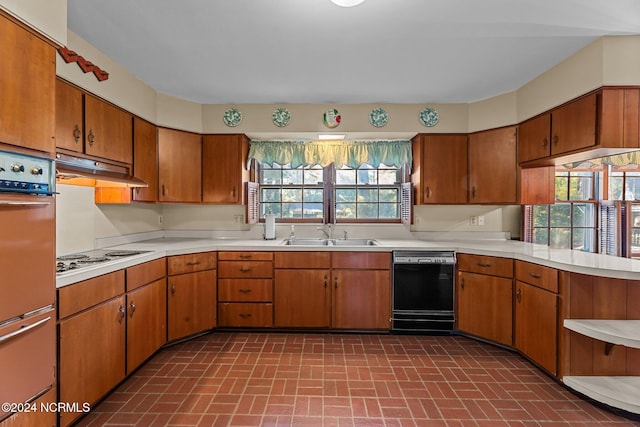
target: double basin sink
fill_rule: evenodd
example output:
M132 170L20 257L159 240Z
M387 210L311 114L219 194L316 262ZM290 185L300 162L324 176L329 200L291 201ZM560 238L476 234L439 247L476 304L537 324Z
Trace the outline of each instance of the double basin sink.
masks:
M369 246L378 246L378 241L371 239L325 239L303 238L291 238L285 240L284 244L288 246L352 246L356 247Z

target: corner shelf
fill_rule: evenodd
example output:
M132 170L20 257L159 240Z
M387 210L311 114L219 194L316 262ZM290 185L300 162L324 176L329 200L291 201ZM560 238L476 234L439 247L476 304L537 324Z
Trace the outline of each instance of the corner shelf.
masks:
M595 400L616 408L636 414L640 414L640 376L565 376L562 380L565 385ZM640 348L640 320L578 319L565 319L563 324L565 328L581 334L607 343L605 351L608 355L614 345L621 345L633 348Z

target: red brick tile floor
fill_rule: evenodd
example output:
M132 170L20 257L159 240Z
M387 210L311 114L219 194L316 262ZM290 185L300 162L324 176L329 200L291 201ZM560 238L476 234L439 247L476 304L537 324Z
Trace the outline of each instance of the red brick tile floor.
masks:
M504 349L459 336L427 336L338 334L216 332L163 349L122 384L77 424L84 426L390 426L640 426L640 422L621 417L577 397L519 355Z

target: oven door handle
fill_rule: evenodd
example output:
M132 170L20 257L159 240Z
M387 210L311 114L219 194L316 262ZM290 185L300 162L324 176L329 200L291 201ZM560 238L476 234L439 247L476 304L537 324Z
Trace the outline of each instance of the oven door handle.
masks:
M28 326L23 327L15 331L0 337L0 344L1 344L17 336L27 332L37 327L42 325L52 319L49 316L41 320Z
M50 205L52 201L25 201L5 200L0 200L0 206L43 206Z

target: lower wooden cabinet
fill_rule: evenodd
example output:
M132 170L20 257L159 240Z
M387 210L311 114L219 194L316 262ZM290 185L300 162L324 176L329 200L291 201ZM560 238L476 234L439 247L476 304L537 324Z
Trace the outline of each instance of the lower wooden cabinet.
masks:
M512 311L513 279L467 272L459 272L457 284L457 321L458 329L479 337L507 345L512 345L513 340L512 333Z
M377 329L386 330L390 329L391 317L391 277L390 270L333 270L333 327L340 329Z
M54 387L35 400L29 403L34 406L38 410L26 412L18 412L5 419L0 422L0 426L5 427L53 427L57 426L57 413L55 409L58 401L56 395L56 388ZM80 403L79 410L85 409ZM43 410L45 407L51 410Z
M216 324L216 270L205 270L196 272L173 276L169 276L168 283L167 313L168 321L168 340L172 341L214 328Z
M276 308L274 315L274 327L293 327L326 328L330 326L331 291L330 287L331 273L330 269L275 269L275 293L274 304Z
M513 345L513 279L514 269L513 260L507 258L466 254L457 254L458 272L456 287L457 321L457 329L475 336L509 346Z
M557 306L558 296L554 293L520 281L516 281L515 292L515 347L539 365L555 376L557 372Z
M219 326L224 327L269 327L273 325L273 307L272 303L245 303L232 302L228 303L219 303Z
M166 279L163 278L129 292L126 294L127 310L127 374L131 373L156 351L166 342L167 297L166 290Z
M125 376L126 305L124 295L120 295L59 322L59 394L61 402L88 402L92 405L119 383ZM64 412L60 414L60 424L66 426L81 415L80 413Z

